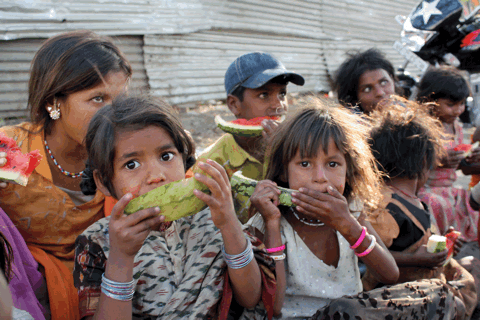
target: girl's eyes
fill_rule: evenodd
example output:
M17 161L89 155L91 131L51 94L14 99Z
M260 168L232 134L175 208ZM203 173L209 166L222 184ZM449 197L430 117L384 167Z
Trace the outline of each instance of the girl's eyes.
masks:
M332 168L334 168L338 166L340 164L336 163L338 162L332 161L328 163L328 166Z
M125 164L125 168L130 169L128 170L132 170L138 168L140 164L138 164L140 163L134 160L132 160L130 161Z
M102 103L104 102L104 98L102 96L98 96L91 99L91 100L97 103Z
M382 80L381 83L382 86L386 86L384 85L388 84L388 80Z
M311 164L307 161L303 161L299 164L303 167L307 167Z
M259 98L264 99L268 97L268 93L266 92L264 92L260 94L259 97Z
M161 155L161 159L164 161L169 161L173 159L174 155L174 153L172 152L167 152Z
M371 87L365 87L363 90L364 93L370 93L371 89Z

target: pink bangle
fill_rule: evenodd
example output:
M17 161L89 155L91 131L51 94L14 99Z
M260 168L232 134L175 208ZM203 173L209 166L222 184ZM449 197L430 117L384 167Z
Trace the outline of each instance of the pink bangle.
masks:
M283 245L278 247L272 248L266 248L267 253L274 253L279 252L285 250L285 245Z
M376 244L376 238L374 236L370 236L372 239L371 243L367 249L364 252L360 253L354 253L358 256L356 257L363 257L367 255L372 252Z
M359 238L354 245L353 245L349 247L353 250L359 247L365 238L367 233L366 227L364 225L362 228L362 232Z

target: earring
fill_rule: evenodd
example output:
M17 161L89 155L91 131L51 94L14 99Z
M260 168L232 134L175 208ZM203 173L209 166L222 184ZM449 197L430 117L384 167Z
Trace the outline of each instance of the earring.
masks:
M51 106L47 107L47 111L48 111L50 116L52 120L57 120L59 119L61 114L60 111L60 104L57 104L57 100L58 99L54 98L54 105L55 109L54 110Z

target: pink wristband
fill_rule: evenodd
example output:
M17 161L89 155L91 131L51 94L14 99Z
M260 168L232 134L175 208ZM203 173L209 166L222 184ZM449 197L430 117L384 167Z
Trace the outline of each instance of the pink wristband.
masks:
M369 246L364 252L360 253L354 253L358 256L356 257L363 257L367 255L372 252L376 244L376 238L373 236L371 236L372 240L370 245Z
M354 245L350 246L350 248L354 250L355 249L359 247L365 238L366 236L367 231L365 226L362 227L362 232L359 238Z
M266 248L267 253L274 253L279 252L285 250L285 245L283 245L278 247L272 248Z

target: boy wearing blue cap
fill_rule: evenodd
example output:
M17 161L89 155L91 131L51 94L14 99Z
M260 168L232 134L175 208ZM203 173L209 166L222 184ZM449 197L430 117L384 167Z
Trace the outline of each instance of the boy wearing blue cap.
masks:
M288 106L286 95L287 91L287 84L291 82L297 85L303 85L305 81L301 75L287 70L279 60L269 53L257 52L252 52L240 56L230 65L225 74L225 87L227 95L227 106L236 118L249 120L257 117L270 116L280 116L286 113ZM208 159L215 160L225 168L229 178L237 171L242 170L243 175L249 178L259 180L263 179L263 154L261 146L262 137L241 137L226 133L199 156L198 161L204 162ZM234 194L234 203L237 216L243 224L248 220L250 203L249 198L238 194ZM261 123L264 128L263 137L270 136L278 124L272 120L265 120Z

